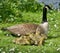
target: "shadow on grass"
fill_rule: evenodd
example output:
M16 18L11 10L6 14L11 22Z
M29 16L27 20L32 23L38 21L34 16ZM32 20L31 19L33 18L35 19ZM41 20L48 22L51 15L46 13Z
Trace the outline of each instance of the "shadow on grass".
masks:
M60 36L59 35L57 36L48 36L48 39L59 38Z

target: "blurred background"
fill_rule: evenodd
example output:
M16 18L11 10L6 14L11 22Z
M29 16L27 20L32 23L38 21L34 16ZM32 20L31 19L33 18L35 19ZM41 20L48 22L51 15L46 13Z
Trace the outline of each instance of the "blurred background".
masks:
M52 8L59 9L60 9L60 0L40 0L38 1L48 5L52 5L54 7Z
M60 0L0 0L0 22L8 22L21 21L25 21L23 17L22 19L24 13L22 12L38 12L42 11L42 7L46 4L49 5L56 10L59 10L60 8ZM26 22L28 21L27 19Z

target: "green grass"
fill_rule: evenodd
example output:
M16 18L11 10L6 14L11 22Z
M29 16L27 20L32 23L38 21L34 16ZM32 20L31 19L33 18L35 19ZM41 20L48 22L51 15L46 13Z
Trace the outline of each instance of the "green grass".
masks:
M47 18L48 16L49 27L48 38L45 42L43 46L39 46L25 45L18 45L13 43L12 40L16 38L16 37L3 35L9 32L5 32L0 30L0 53L5 53L3 52L8 53L60 53L60 12L54 12L56 11L48 13L48 14ZM34 23L38 24L42 22L41 21L42 15L41 17L42 13L41 12L35 13L29 12L25 13L27 12L22 12L23 17L20 19L21 18L17 18L17 20L15 22L11 23L3 23L5 22L1 23L0 24L0 28L5 27L11 26L16 24L27 23Z

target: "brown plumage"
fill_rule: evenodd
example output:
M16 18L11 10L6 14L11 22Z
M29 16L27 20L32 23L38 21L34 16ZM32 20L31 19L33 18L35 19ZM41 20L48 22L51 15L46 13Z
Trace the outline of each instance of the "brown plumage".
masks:
M36 29L38 25L36 24L30 24L26 23L28 24L19 24L14 26L8 27L5 29L7 30L11 32L11 33L19 36L22 35L27 35L31 33L35 33L36 31Z

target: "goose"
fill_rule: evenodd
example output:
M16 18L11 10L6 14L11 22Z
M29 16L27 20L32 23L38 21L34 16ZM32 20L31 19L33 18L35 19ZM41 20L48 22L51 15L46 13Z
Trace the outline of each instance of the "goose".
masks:
M23 44L24 41L24 45L25 44L29 44L42 45L45 39L47 39L47 34L48 30L49 26L48 28L49 24L48 26L47 15L47 8L51 9L52 10L48 5L45 5L43 8L43 12L42 23L39 25L35 25L36 27L34 30L35 34L33 34L33 32L28 35L30 36L23 36L14 40L14 42L18 43ZM20 42L21 40L22 42ZM30 26L31 26L31 25L30 24ZM22 37L23 37L23 38L22 39ZM24 37L25 37L25 38L24 39ZM25 40L26 40L26 41L25 42ZM22 40L23 40L23 41L22 41Z
M17 35L16 36L27 35L27 34L34 33L39 30L42 32L42 29L44 33L46 33L48 29L48 21L47 21L47 8L51 9L49 5L46 5L43 7L43 17L42 17L42 23L39 25L38 24L30 24L30 23L26 23L26 24L18 24L18 25L11 26L6 28L2 28L2 30L6 30L12 33L11 34ZM39 28L41 28L39 29ZM41 30L40 29L41 29Z

